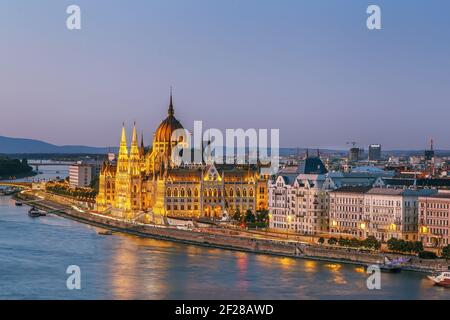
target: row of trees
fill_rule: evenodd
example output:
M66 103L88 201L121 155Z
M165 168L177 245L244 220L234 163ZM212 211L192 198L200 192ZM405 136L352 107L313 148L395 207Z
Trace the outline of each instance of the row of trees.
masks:
M407 241L400 239L392 238L387 241L388 249L392 251L406 253L420 253L420 252L424 251L423 245L422 242L418 241Z
M46 190L55 194L72 197L82 201L86 201L91 202L95 201L95 196L96 198L97 192L90 188L81 188L75 187L77 188L70 187L70 185L65 182L61 183L62 182L55 182L51 183L47 183Z
M400 239L392 238L387 241L388 249L392 251L404 253L416 253L420 258L427 259L436 259L437 257L436 253L429 251L424 250L422 242L418 241L407 241ZM445 246L443 249L441 254L441 258L450 259L450 245Z
M263 210L257 211L254 214L251 210L247 210L245 213L241 213L239 209L237 209L234 213L232 217L236 222L240 223L244 223L250 226L266 227L269 221L268 210Z
M362 240L355 238L345 238L341 237L338 239L334 237L329 238L326 242L330 245L338 245L344 247L362 248L373 249L377 250L381 248L381 242L377 240L374 236L369 236L369 237L363 240ZM326 240L322 237L317 241L321 244L324 244Z

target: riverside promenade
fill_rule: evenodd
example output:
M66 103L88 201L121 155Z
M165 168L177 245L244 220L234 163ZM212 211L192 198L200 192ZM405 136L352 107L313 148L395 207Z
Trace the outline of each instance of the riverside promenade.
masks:
M23 202L30 202L35 206L63 217L84 223L118 232L130 234L138 236L183 243L224 249L282 256L296 258L301 258L359 265L382 264L385 257L392 259L406 256L397 254L349 248L334 247L304 243L298 241L261 236L253 237L251 233L239 233L235 231L223 228L195 228L191 230L182 229L171 226L145 224L132 221L127 221L113 217L89 211L77 210L73 208L70 201L60 201L56 202L54 196L51 201L27 192L15 195ZM420 272L430 272L449 268L450 262L442 259L426 260L411 256L410 261L404 265L403 269Z

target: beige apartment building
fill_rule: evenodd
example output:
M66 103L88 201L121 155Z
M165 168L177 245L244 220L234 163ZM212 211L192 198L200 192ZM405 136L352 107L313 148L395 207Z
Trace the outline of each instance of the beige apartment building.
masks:
M419 197L419 223L418 227L419 231L419 239L423 244L424 246L433 247L444 247L450 244L450 191L440 191L439 193L427 196Z
M318 156L308 156L295 168L287 168L281 171L275 180L268 183L269 197L269 228L284 231L289 231L309 235L326 233L328 229L328 217L327 194L323 187L326 177L327 170Z
M363 238L367 237L369 222L369 217L365 215L364 204L364 195L373 187L369 186L358 187L360 186L346 186L330 192L329 195L329 222L330 220L329 230L330 234L334 236L354 237Z
M352 188L346 187L330 192L330 234L336 236L349 236L361 238L365 238L369 236L374 236L381 241L386 241L392 238L414 241L418 240L418 221L419 209L418 200L419 196L423 196L430 195L437 192L434 190L422 190L379 188Z

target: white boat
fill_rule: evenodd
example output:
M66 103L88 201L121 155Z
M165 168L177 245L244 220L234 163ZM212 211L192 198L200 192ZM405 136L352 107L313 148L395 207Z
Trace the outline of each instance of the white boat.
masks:
M437 285L445 287L450 287L450 271L446 271L442 272L439 272L435 274L428 276L428 278L434 282Z
M34 207L33 207L28 211L28 215L31 217L35 217L46 216L46 213L43 211L39 210Z

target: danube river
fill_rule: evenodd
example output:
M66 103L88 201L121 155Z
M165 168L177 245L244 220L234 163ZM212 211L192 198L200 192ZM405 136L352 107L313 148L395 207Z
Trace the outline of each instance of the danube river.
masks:
M10 197L2 196L0 200L0 299L450 299L450 290L434 286L423 274L408 272L397 274L382 274L380 290L368 290L366 286L367 276L363 268L349 265L279 257L192 246L119 234L104 236L98 234L99 229L52 215L33 219L27 216L27 207L16 207ZM69 265L78 265L81 270L81 290L68 290L66 286L67 275L66 270Z

